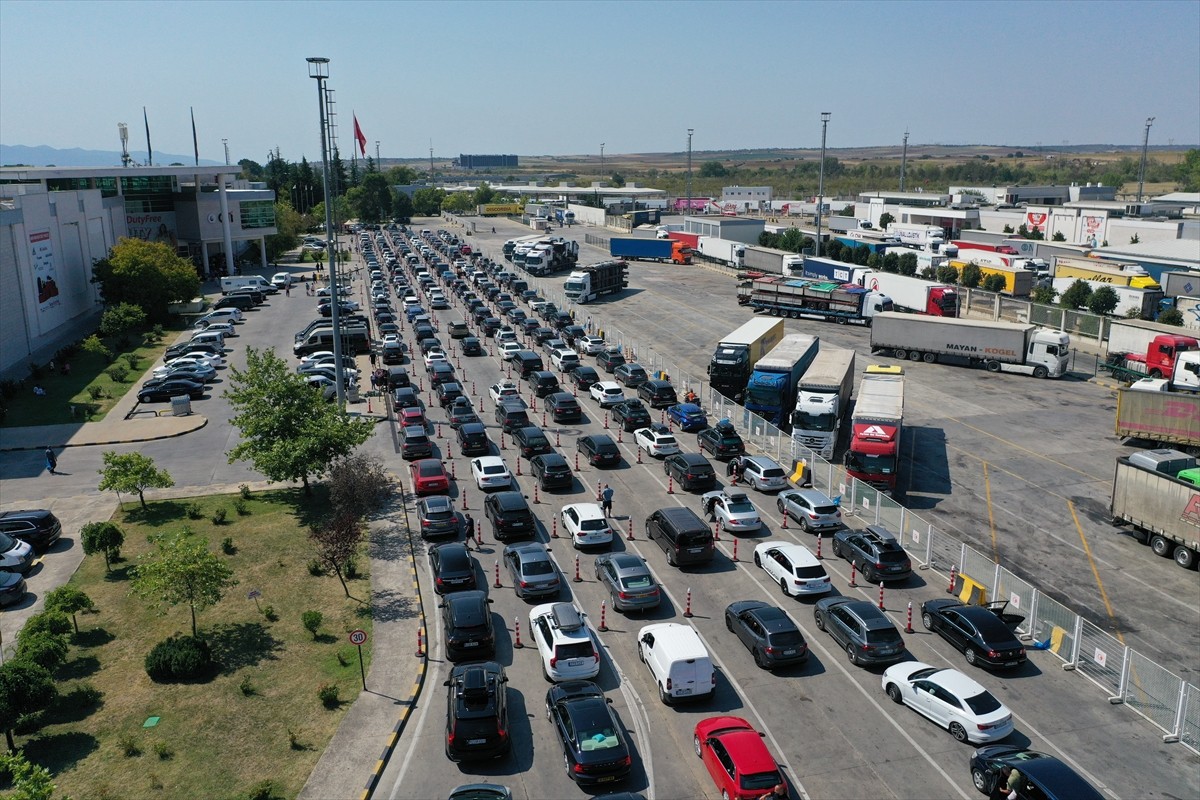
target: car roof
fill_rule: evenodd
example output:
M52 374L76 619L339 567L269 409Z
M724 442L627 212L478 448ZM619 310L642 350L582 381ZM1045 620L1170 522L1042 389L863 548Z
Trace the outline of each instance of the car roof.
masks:
M523 559L535 560L550 560L550 556L547 552L544 544L536 542L525 542L523 543L507 545L504 551L519 553Z
M621 385L613 381L601 381L593 385L599 386L602 391L614 391L621 392Z
M481 422L464 423L459 429L462 434L482 434L486 435L486 426Z
M555 452L543 454L534 457L539 460L544 466L569 466L569 462L561 455Z
M755 464L763 468L776 468L781 466L774 460L764 456L742 456L743 463L750 462ZM797 490L800 491L816 491L814 490Z
M769 541L758 545L765 550L776 549L782 552L793 562L794 566L815 566L820 564L811 551L799 543L783 542L773 542Z
M801 489L791 489L786 492L790 495L796 495L804 498L808 502L813 505L833 505L833 500L819 490L808 488Z
M960 698L971 697L987 691L983 686L958 670L947 668L937 671L926 678L943 687Z
M635 554L627 552L617 552L609 555L608 561L617 569L619 574L624 574L636 570L640 572L648 573L649 569L643 560Z
M768 632L775 632L793 630L797 629L795 622L780 608L766 604L749 610L761 623Z
M844 608L862 621L867 630L882 630L895 628L894 624L890 618L880 610L875 603L866 600L838 597L831 600L823 606L827 608L838 607Z
M432 495L434 496L423 497L420 501L428 510L445 510L453 506L448 496L442 495Z
M770 753L758 732L752 729L729 731L718 736L735 763L739 772L743 774L770 773L778 770L778 764Z
M506 466L502 457L491 455L483 455L475 458L474 460L479 462L481 467L486 466Z
M604 518L604 512L598 504L594 503L580 503L576 504L572 504L562 507L564 512L569 509L574 510L581 520L591 519Z
M528 507L524 497L519 491L502 491L490 495L490 499L502 508L508 510Z
M711 466L706 457L698 453L683 452L670 457L681 460L689 466Z

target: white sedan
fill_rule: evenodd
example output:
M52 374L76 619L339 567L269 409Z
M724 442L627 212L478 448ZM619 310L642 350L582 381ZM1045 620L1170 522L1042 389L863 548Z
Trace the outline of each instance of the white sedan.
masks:
M702 506L706 514L720 523L724 529L731 531L756 531L762 528L761 518L747 495L742 492L726 492L718 490L704 494L702 498Z
M1000 740L1008 736L1014 729L1011 711L981 685L961 672L953 669L934 667L917 661L906 661L887 668L883 673L882 688L895 703L907 705L946 729L960 742L985 743Z
M613 537L613 532L600 506L594 503L582 503L563 506L561 513L561 522L576 548L587 546L611 544Z
M576 341L576 346L586 354L591 355L596 355L603 351L606 345L605 339L595 336L584 336Z
M186 358L178 358L153 370L152 377L157 378L164 378L176 373L186 371L195 373L206 381L211 380L215 377L215 368L206 363L196 359Z
M489 393L493 402L498 405L508 398L515 398L519 397L519 390L517 384L511 381L506 380L492 385L489 389Z
M390 345L393 347L399 346L403 344L401 337L398 333L390 333L383 335L382 344L385 348Z
M196 351L182 354L181 356L166 363L171 364L182 359L189 359L201 362L207 364L215 369L225 366L226 361L223 355L216 353L211 353L203 351Z
M765 541L756 546L754 552L754 563L763 569L782 590L786 594L791 596L825 594L832 590L831 580L821 563L807 548L799 544L774 541Z
M603 381L591 384L589 391L592 398L597 401L601 408L609 407L625 401L625 397L621 386L615 382L611 381Z
M497 456L483 456L472 460L471 465L473 477L477 486L480 490L497 489L506 489L510 487L512 480L511 472L502 458Z
M438 348L434 348L425 354L424 359L425 368L427 369L436 361L448 361L448 358L444 351Z
M663 457L679 453L680 449L678 442L667 426L657 422L648 427L639 429L634 432L635 440L637 447L652 456Z
M514 341L506 341L499 345L499 352L503 361L510 361L523 349L521 345Z

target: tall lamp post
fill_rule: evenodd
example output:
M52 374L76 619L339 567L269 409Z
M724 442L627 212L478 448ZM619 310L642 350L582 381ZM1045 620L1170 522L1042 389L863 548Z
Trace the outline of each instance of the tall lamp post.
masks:
M600 145L600 167L601 177L603 180L604 168L604 153L605 143L602 142Z
M694 128L687 129L688 140L687 163L686 200L685 214L690 214L692 211L691 201L692 191L692 137L694 132Z
M345 408L345 390L343 378L343 354L340 318L341 297L337 281L336 257L333 230L330 165L328 153L326 111L325 82L328 77L329 59L322 57L310 57L306 59L309 66L309 76L317 81L323 171L326 235L331 303L331 318L333 341L336 400L340 408Z
M1144 139L1140 164L1137 201L1140 204L1143 198L1144 182L1147 162L1148 144L1148 140L1150 129L1155 120L1155 117L1150 117L1146 119Z
M815 251L818 258L821 254L822 234L822 219L824 192L823 184L826 152L826 139L827 125L831 116L830 112L821 112L822 129L821 158L819 174L818 201L816 215L816 240Z

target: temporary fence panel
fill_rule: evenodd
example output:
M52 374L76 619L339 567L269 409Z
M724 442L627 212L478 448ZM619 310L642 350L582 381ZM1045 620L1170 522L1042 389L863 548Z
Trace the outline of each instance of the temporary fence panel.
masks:
M1184 681L1136 651L1130 650L1129 676L1126 682L1125 703L1168 733L1174 733L1179 710L1184 699Z
M1033 617L1037 595L1036 588L1007 569L1001 568L999 582L994 591L994 600L1006 600L1009 604L1009 612L1022 614L1026 617L1017 627L1018 634L1027 635L1031 634Z
M1180 728L1180 742L1194 752L1200 755L1200 688L1192 684L1187 684L1184 695L1184 706Z
M1043 592L1038 593L1030 633L1035 641L1048 643L1048 650L1066 662L1072 663L1076 656L1076 644L1078 615L1065 606Z
M953 567L958 567L961 563L962 550L960 542L956 539L942 532L935 527L931 527L929 531L929 541L927 549L928 557L927 566L931 569L947 572Z
M1080 638L1076 668L1080 673L1094 681L1112 697L1120 697L1122 676L1125 671L1128 649L1109 634L1084 619L1080 626Z
M986 598L975 598L976 602L982 600L991 600L994 587L995 570L996 564L992 558L969 546L963 546L962 551L962 559L959 565L959 574L973 581L984 588L987 594Z

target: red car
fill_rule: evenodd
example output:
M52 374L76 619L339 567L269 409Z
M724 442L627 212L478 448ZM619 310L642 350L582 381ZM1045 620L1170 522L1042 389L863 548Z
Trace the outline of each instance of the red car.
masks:
M402 429L409 426L418 426L425 427L426 423L425 417L422 409L414 407L408 407L400 410L399 426Z
M720 716L704 719L696 725L694 735L695 751L702 760L724 798L731 800L756 800L778 784L788 785L775 760L768 750L761 735L744 719L731 716Z
M449 489L449 477L441 461L437 459L430 458L415 461L410 464L410 472L415 493L419 495L448 493Z

